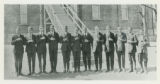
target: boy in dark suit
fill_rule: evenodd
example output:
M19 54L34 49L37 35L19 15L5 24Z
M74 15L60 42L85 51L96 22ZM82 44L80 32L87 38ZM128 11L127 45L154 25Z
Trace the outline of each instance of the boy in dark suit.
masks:
M80 72L80 63L81 53L82 39L81 34L80 36L79 31L77 27L75 30L75 33L73 37L72 35L72 49L74 61L74 70L75 68L74 72Z
M36 39L37 43L37 51L39 63L39 67L40 71L39 73L43 73L41 72L46 73L46 69L45 71L46 67L46 47L47 37L44 33L44 31L43 27L40 26L39 29L39 34L38 34ZM43 61L43 68L42 65L42 59ZM43 71L42 72L42 70L43 70Z
M136 47L138 42L137 39L136 35L132 32L132 28L130 26L128 29L128 30L127 45L128 43L128 52L130 65L130 69L129 72L133 72L133 66L134 64L134 69L136 72L136 63L135 54L137 50Z
M64 68L64 72L69 72L69 68L70 64L69 65L70 60L71 46L71 39L72 39L71 35L68 31L68 26L65 26L65 30L64 34L61 38L61 42L62 44L61 48L63 57Z
M11 44L14 46L14 51L13 49L14 53L15 63L15 67L17 75L18 76L23 74L21 72L22 68L22 63L24 50L24 46L26 42L26 40L24 36L20 33L20 31L19 27L17 27L16 32L16 33L17 34L13 35Z
M102 53L103 49L102 46L104 41L103 34L99 32L99 29L96 25L95 30L94 38L93 45L93 51L95 59L96 73L97 71L102 69ZM99 65L99 70L98 68Z
M93 47L93 38L88 32L87 28L85 28L84 31L84 33L82 37L82 48L83 60L85 67L85 71L87 71L87 67L88 65L88 69L91 70L91 47Z
M104 36L105 42L104 40L105 46L106 57L107 69L107 73L109 71L113 71L114 69L114 50L115 38L114 33L113 33L110 31L111 27L110 26L106 26L106 34Z
M116 35L116 49L118 58L119 72L123 71L121 70L125 71L125 44L127 40L126 34L121 31L121 27L118 27L118 33Z
M26 50L28 58L29 74L28 75L34 74L35 72L35 63L36 49L36 37L33 33L33 28L32 27L28 27L28 33L26 37L27 40L26 45ZM31 68L32 65L32 70Z
M53 25L50 26L50 31L47 36L48 37L49 49L50 61L51 65L51 69L50 73L55 72L56 72L57 60L58 48L59 36L57 32L55 30Z
M138 59L141 70L140 73L144 73L143 72L147 73L147 68L148 56L148 52L147 48L149 45L149 43L146 36L143 34L143 30L140 30L140 35L138 37L138 46L137 47Z

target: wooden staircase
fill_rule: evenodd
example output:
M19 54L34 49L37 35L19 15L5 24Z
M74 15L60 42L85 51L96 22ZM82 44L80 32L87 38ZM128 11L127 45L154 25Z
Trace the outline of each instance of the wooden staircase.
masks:
M68 26L68 29L71 34L73 34L75 28L79 28L81 31L82 33L83 29L83 28L87 28L85 24L81 21L77 14L70 5L45 5L44 7L53 25L55 25L56 29L58 32L58 33L63 34L65 26ZM89 32L91 33L90 30Z

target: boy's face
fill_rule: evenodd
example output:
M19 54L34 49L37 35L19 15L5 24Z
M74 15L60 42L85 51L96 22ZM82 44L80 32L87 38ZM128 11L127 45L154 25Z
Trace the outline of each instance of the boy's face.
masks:
M119 26L118 28L118 32L121 32L121 28Z
M99 29L96 25L95 30L95 32L99 32Z
M140 30L140 34L143 35L143 30Z
M110 31L110 27L108 26L106 26L106 33L109 33Z
M130 33L132 32L132 28L130 26L128 29L129 34Z
M86 27L84 31L85 31L86 34L87 32L87 28Z
M68 27L65 27L65 32L68 32Z
M16 33L19 34L20 34L20 28L18 26L16 29Z
M40 27L39 30L41 34L44 34L44 31L42 27Z
M32 28L28 28L28 33L33 33L33 32Z

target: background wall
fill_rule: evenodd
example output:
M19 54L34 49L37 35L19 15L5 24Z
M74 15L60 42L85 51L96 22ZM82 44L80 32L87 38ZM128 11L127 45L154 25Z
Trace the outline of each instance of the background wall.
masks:
M119 5L100 5L100 13L101 19L99 20L93 20L92 17L92 5L78 5L78 14L79 16L89 29L94 30L94 28L96 25L101 29L102 33L104 29L105 30L106 25L110 25L111 26L113 31L116 32L113 30L117 30L118 25L119 26L122 27L124 31L125 31L128 26L133 27L135 32L139 31L139 29L142 29L142 23L140 14L138 13L140 8L138 5L128 5L128 20L122 20L121 17L121 6ZM5 31L4 29L5 35L5 43L6 43L10 42L12 34L14 34L16 29L17 25L20 25L20 5L5 5L4 8L4 23ZM36 33L38 32L38 28L40 21L40 10L39 5L27 5L27 17L28 23L27 25L23 25L21 26L22 32L27 32L27 28L29 24L31 26L34 28L34 32ZM152 28L156 25L153 25L152 18L152 10L148 8L146 8L146 20L147 26L150 36L153 36L153 32Z
M134 28L135 32L136 32L140 29L142 29L142 22L140 14L138 13L140 8L140 6L136 5L128 5L128 20L122 20L121 15L122 17L121 12L121 6L119 5L100 5L100 8L101 20L92 20L92 5L83 5L82 4L81 9L79 9L81 16L80 14L82 21L87 25L88 29L89 27L92 31L96 25L102 30L104 30L107 25L110 25L112 28L112 30L116 30L118 26L122 27L125 31L127 27L131 27ZM148 28L150 32L151 36L153 32L152 27L153 26L152 23L152 10L148 8L146 8L146 18L147 28Z
M4 38L5 43L11 42L10 41L13 33L14 34L15 32L15 30L19 24L21 28L21 32L22 32L26 33L27 31L27 29L28 25L32 26L34 30L35 33L39 32L38 31L39 21L40 23L39 19L40 21L40 15L39 17L40 12L39 5L27 5L27 20L28 24L24 25L21 25L20 22L20 5L4 5L4 21L5 19L4 24L4 26L5 30L4 28L5 36L5 40Z

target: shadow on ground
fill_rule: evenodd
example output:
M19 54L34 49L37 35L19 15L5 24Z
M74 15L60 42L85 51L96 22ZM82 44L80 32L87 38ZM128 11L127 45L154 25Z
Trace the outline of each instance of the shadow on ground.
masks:
M27 78L35 80L33 79L37 80L35 79L42 80L60 80L65 79L63 80L68 79L73 79L77 77L77 76L86 77L90 75L94 75L95 76L101 74L107 74L105 75L109 74L110 76L110 74L114 75L119 74L132 74L127 72L128 70L127 68L126 72L118 72L118 69L116 69L112 72L105 72L105 70L99 71L98 72L92 71L81 72L73 73L74 72L65 73L61 72L55 73L50 74L50 73L45 74L43 73L39 75L39 74L34 75L36 76L29 76L25 75L22 77L27 77ZM151 73L152 72L156 72L156 67L149 67L148 69L148 73L147 74ZM140 68L138 68L137 71L140 71ZM87 79L90 80L90 78L85 78L87 81ZM143 73L141 74L145 74L147 73Z

